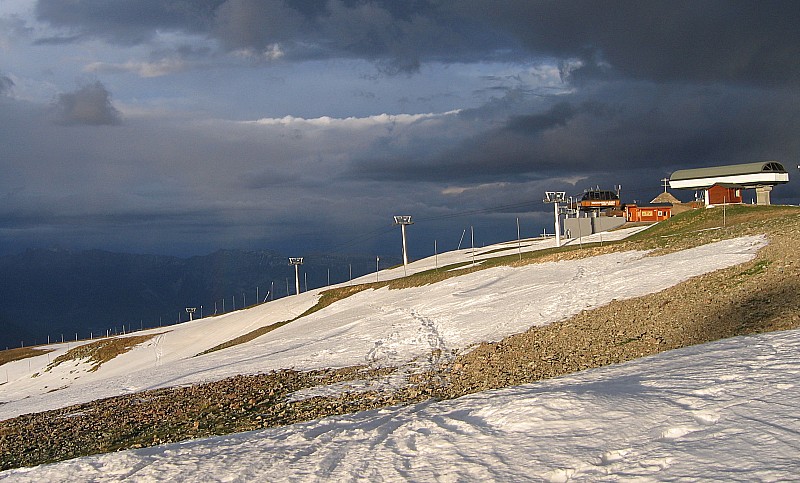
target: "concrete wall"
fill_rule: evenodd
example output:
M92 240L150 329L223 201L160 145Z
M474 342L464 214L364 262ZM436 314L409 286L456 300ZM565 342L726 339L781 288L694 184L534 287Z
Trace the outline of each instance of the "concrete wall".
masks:
M625 222L625 217L608 217L602 216L600 217L576 218L569 218L565 219L563 224L565 232L572 238L576 238L610 230L623 225Z

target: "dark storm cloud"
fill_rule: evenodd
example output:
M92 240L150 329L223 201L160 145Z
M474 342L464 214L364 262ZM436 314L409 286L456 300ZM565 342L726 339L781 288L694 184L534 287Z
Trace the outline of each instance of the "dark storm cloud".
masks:
M800 80L800 28L800 5L795 1L664 1L656 0L532 2L528 0L462 0L398 2L393 0L316 2L284 0L207 0L203 1L119 0L112 2L100 0L40 0L37 7L38 18L79 36L96 36L122 43L146 42L159 29L201 34L216 38L228 49L261 51L278 43L289 58L358 56L395 71L415 71L423 61L440 60L444 62L498 58L525 60L535 56L579 60L580 64L565 64L565 71L573 80L615 74L625 77L655 80L685 80L705 82L742 82L766 85L790 84Z
M160 116L171 109L139 119L138 92L126 93L115 83L115 96L134 106L123 129L75 129L62 124L113 124L121 121L107 88L99 82L59 96L53 106L61 124L47 123L40 108L5 96L0 107L0 238L25 235L31 244L48 239L94 246L152 246L170 253L254 244L295 246L304 235L325 250L323 237L350 238L388 222L397 209L418 216L449 216L457 212L540 199L543 189L581 189L586 185L624 185L623 192L647 201L660 191L660 179L675 169L776 159L794 167L800 146L799 2L682 1L548 2L517 0L358 1L234 0L221 1L139 0L39 0L37 17L58 30L40 46L99 39L124 45L147 44L162 32L204 36L212 42L162 36L151 46L152 60L179 58L221 70L220 85L242 73L271 76L272 70L224 70L231 62L216 63L219 49L245 57L296 60L357 57L374 63L381 71L398 74L423 70L420 77L436 85L435 69L420 69L427 62L469 62L467 76L498 69L468 93L462 86L434 87L420 95L452 95L455 100L436 112L460 108L459 114L435 115L420 121L381 123L368 118L387 109L379 87L385 76L375 75L355 93L377 99L367 110L331 113L330 103L307 110L308 98L286 103L278 117L263 124ZM309 63L297 72L319 75L321 82L302 84L326 95L335 63ZM775 199L798 203L800 195L796 182L775 189ZM90 73L132 71L128 64L98 63ZM541 77L513 78L530 67L547 70ZM249 118L220 90L236 119ZM11 78L0 75L0 95L11 93ZM564 85L552 86L556 65L560 68ZM195 85L179 86L190 96L199 95ZM171 94L157 91L155 103ZM456 244L464 226L455 226ZM497 67L495 60L514 62ZM64 237L64 226L75 227Z
M393 73L417 71L421 61L436 59L455 60L474 59L477 51L482 57L488 52L507 47L504 39L481 26L481 22L452 16L452 12L441 10L435 1L397 2L393 0L361 1L236 0L191 2L183 1L134 0L109 2L98 0L79 0L71 2L56 0L39 0L36 11L39 20L65 30L68 34L40 39L39 43L64 43L95 37L122 44L137 44L147 42L159 31L173 31L204 35L217 39L227 51L251 51L255 56L278 44L288 59L354 57L373 61L383 70Z
M8 77L0 73L0 96L5 96L9 94L15 83Z
M526 133L539 132L548 129L566 125L567 122L575 116L578 110L568 102L559 102L543 113L537 114L511 117L508 122L507 129Z
M72 44L80 41L86 39L86 36L82 35L71 35L69 36L59 36L47 37L39 38L34 41L34 45L43 46L54 46Z
M370 222L390 223L391 207L398 205L394 192L377 183L336 179L336 158L346 158L354 147L352 132L359 136L359 119L340 123L343 127L297 120L288 126L220 121L189 122L184 118L154 121L131 116L121 129L79 129L49 122L46 109L33 103L7 98L0 108L0 170L0 250L12 251L32 246L59 246L167 253L206 253L221 247L296 247L299 242L324 248L332 246L331 238L348 239L359 233L373 229ZM302 140L283 136L293 124L314 134Z
M99 37L112 42L123 44L135 44L147 41L159 30L201 33L209 29L214 9L224 2L217 0L83 0L66 2L62 0L38 0L36 8L37 19L61 28L73 33L62 38L74 40L90 37Z
M800 104L800 93L786 89L749 89L733 87L694 87L681 84L668 86L645 83L618 82L608 84L586 96L578 93L549 100L526 103L531 114L511 116L499 127L487 129L463 140L455 146L447 146L424 153L401 153L389 158L362 159L354 163L351 175L372 179L417 180L422 181L476 183L515 179L541 179L560 176L593 176L604 171L650 170L652 179L656 180L676 169L706 165L742 163L770 159L793 159L800 148L800 130L796 106ZM464 112L462 117L474 122L476 113ZM476 112L487 112L480 108Z
M333 0L325 2L271 1L255 0L228 0L216 10L213 34L229 50L252 49L258 52L278 44L289 59L352 57L373 61L382 71L392 74L418 71L422 61L441 59L452 60L474 58L474 51L485 52L504 46L478 24L447 17L434 3L422 1L413 2L375 1L358 2Z
M10 15L0 16L0 45L21 39L27 39L33 31L33 29L27 25L26 21L16 14L12 14Z
M503 0L492 2L466 0L454 3L453 10L472 17L481 16L495 28L516 38L531 51L563 59L573 57L585 61L584 70L603 71L597 67L603 62L608 63L613 70L627 77L656 80L688 80L706 82L743 82L768 85L796 83L800 79L800 63L795 61L800 53L800 4L795 1L693 1L630 0L609 2L585 0L557 2L532 2L525 0ZM582 74L580 68L572 74Z
M53 106L57 122L69 125L112 125L120 123L121 119L119 111L112 104L110 94L101 82L97 81L93 84L86 85L71 93L64 93L59 95Z

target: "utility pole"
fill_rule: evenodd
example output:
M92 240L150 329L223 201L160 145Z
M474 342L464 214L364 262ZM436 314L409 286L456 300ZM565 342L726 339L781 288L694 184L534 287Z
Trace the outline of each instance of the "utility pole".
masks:
M295 267L296 283L296 294L300 294L299 266L303 264L303 258L301 257L297 258L291 257L289 259L289 265ZM288 292L288 286L287 288L287 294Z
M474 267L475 263L475 256L474 235L474 230L473 226L470 226L471 234L471 244L472 250L471 248L472 258L472 264Z
M394 225L401 225L402 236L403 258L404 270L404 274L407 274L407 268L408 260L406 238L406 226L413 224L412 216L408 215L403 215L399 216L394 216Z
M559 202L566 202L566 192L546 192L545 197L543 201L546 203L553 203L554 207L555 223L555 227L556 247L560 247L560 223Z

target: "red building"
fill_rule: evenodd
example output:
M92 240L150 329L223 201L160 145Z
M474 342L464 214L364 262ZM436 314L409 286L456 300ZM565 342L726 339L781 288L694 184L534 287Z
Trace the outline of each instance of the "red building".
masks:
M716 184L707 189L707 193L706 204L709 205L727 204L734 203L742 203L742 191L741 186Z
M665 220L671 217L672 206L668 204L662 204L651 206L646 206L640 207L634 204L625 204L625 217L627 222L655 222Z

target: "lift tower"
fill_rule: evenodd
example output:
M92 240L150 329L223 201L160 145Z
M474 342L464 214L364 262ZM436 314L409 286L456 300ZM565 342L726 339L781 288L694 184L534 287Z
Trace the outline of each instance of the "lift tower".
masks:
M394 217L394 225L401 225L402 236L403 256L404 272L407 268L408 260L406 238L406 226L413 224L412 216L408 215L399 215Z
M299 268L299 266L303 264L303 257L296 258L290 257L289 260L289 266L293 265L295 267L296 283L296 294L300 294Z
M555 225L555 229L556 247L560 247L560 219L559 206L558 206L560 202L566 202L566 192L546 192L545 197L543 201L546 203L554 203Z

